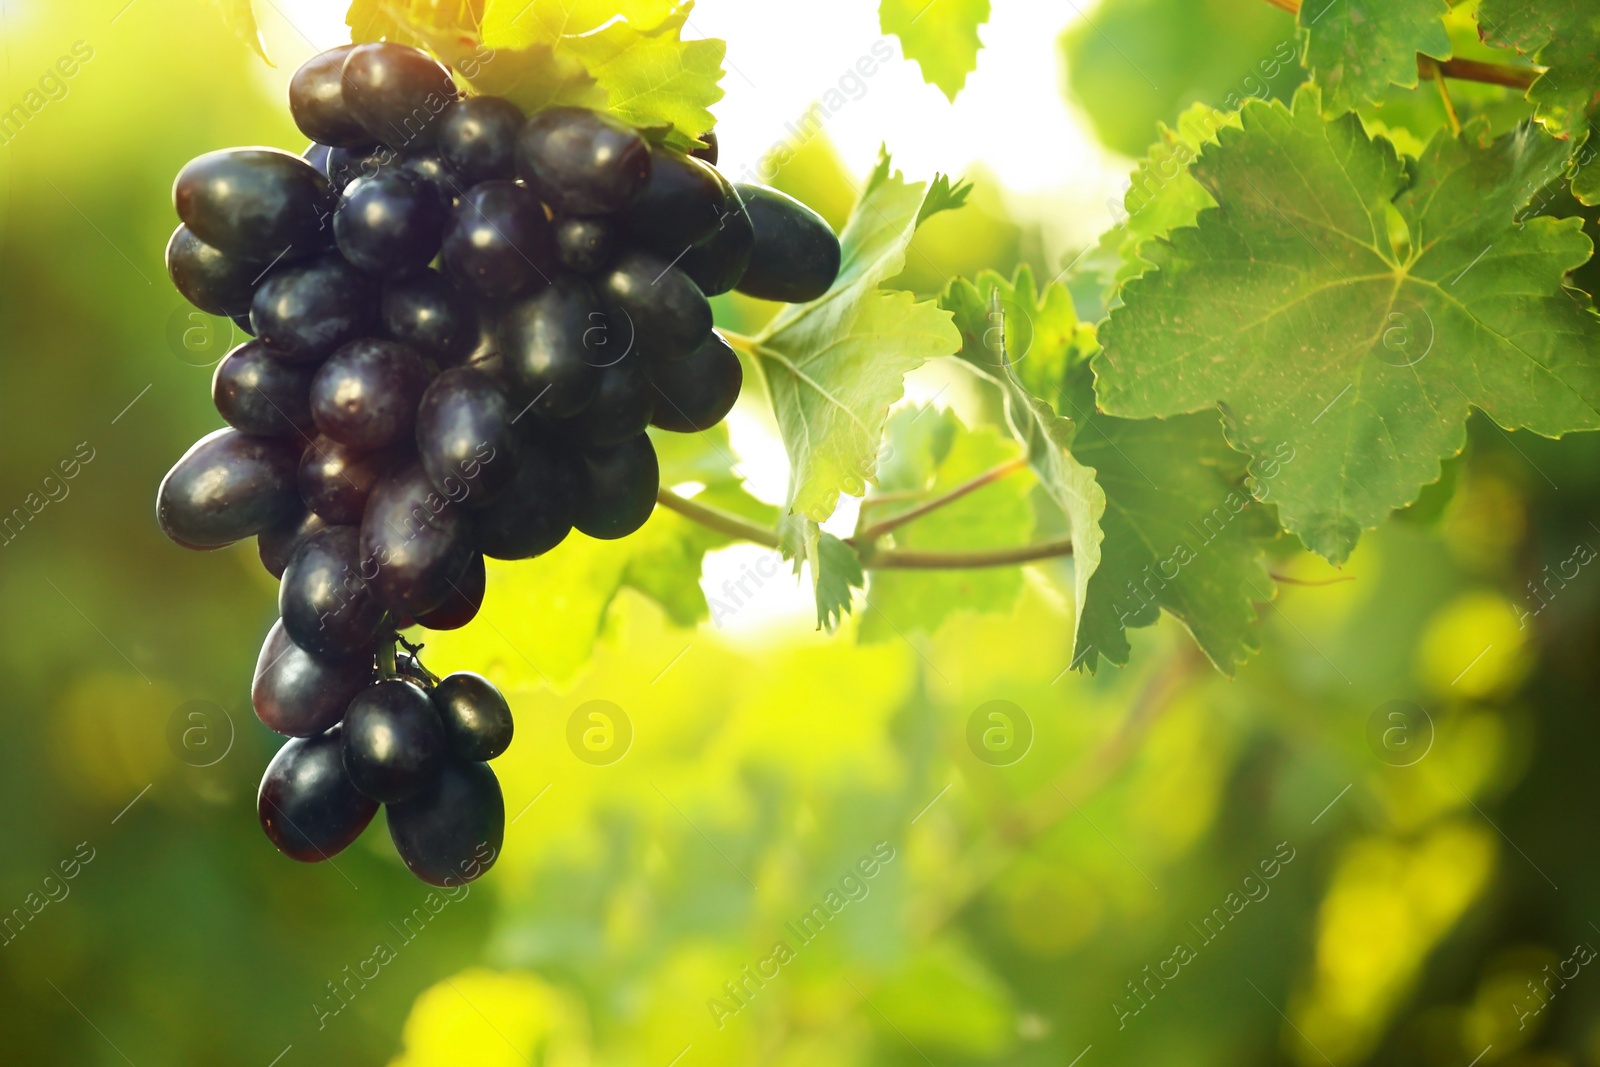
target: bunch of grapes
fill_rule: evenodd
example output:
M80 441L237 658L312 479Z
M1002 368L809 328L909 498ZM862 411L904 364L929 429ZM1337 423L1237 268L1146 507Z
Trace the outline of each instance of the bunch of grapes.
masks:
M600 112L558 106L527 116L505 98L461 95L449 72L424 52L388 42L340 47L312 58L293 77L288 98L296 125L315 142L302 156L264 147L213 151L186 164L173 187L180 224L167 246L168 273L183 296L206 312L229 317L252 337L217 365L212 397L227 426L201 439L171 469L158 490L157 519L181 546L209 550L255 535L263 564L279 580L279 615L260 653L251 694L260 721L289 739L266 768L257 814L272 844L295 860L325 860L353 842L384 803L392 840L410 871L433 885L470 881L494 863L504 835L504 799L488 763L510 745L514 724L505 698L483 677L464 672L437 679L398 630L460 628L477 614L485 592L484 558L525 559L553 550L573 528L595 538L621 538L643 525L657 500L659 467L646 427L697 433L723 420L743 384L739 359L714 329L707 297L732 290L789 303L820 297L839 272L840 244L821 217L776 190L731 183L716 170L716 138L687 156Z

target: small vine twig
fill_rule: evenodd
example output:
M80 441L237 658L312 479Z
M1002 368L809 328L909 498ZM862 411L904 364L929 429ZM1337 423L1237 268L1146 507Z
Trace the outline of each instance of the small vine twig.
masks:
M1019 457L981 474L941 495L912 508L867 527L858 529L851 541L860 544L870 544L897 528L949 504L985 486L1026 468L1028 464L1026 457Z

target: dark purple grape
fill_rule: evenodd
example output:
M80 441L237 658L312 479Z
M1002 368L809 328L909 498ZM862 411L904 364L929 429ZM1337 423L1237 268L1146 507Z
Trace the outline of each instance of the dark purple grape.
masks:
M651 176L651 157L647 142L636 130L612 118L581 108L556 106L536 114L525 123L517 139L517 172L548 203L562 215L603 215L622 210L638 196Z
M269 354L263 342L252 340L235 348L218 363L212 382L212 397L218 411L229 424L243 433L265 436L281 436L303 441L314 431L309 396L314 370L307 366L288 363Z
M157 493L157 519L164 533L180 546L197 549L217 548L260 533L294 514L299 503L293 480L299 447L285 439L249 436L229 427L212 432L195 443L163 478Z
M677 264L696 284L707 297L731 291L741 282L748 266L755 242L754 227L737 189L718 174L724 197L717 230L708 238L688 251Z
M181 295L193 305L210 314L230 317L249 311L256 284L266 272L266 265L243 259L205 244L186 225L179 225L166 246L166 263L169 276Z
M470 562L473 551L468 520L455 501L438 492L418 461L397 468L379 482L369 499L361 530L361 556L375 574L370 580L375 598L395 614L421 615L442 605Z
M704 143L705 147L701 147L691 150L690 154L696 158L700 159L714 167L717 165L719 154L717 134L713 131L707 131L699 135L699 140Z
M333 147L329 145L314 141L302 152L301 156L326 178L329 174L329 162ZM332 188L332 192L337 194L338 188Z
M319 657L305 651L291 641L281 621L274 622L259 654L251 689L252 706L261 722L274 732L293 737L308 737L323 733L341 720L350 701L371 683L375 674L372 654L343 657Z
M631 242L654 251L672 262L693 246L710 237L718 228L725 201L722 183L715 169L702 161L664 147L651 146L651 175L642 192L619 217L621 228Z
M575 462L553 440L526 434L518 450L516 478L511 488L495 503L475 513L474 534L478 548L488 557L506 560L532 558L555 548L569 534L581 487Z
M397 803L415 794L429 781L445 755L445 740L441 720L427 693L409 680L383 680L360 691L349 703L343 723L343 761L350 780L361 793L383 803Z
M337 255L328 255L304 264L278 268L263 281L253 297L250 317L255 336L266 343L276 357L301 364L319 361L344 344L370 332L375 325L377 294L374 282Z
M513 717L504 696L488 679L471 672L458 672L441 679L430 695L441 719L451 753L456 759L477 762L493 760L508 749L514 733Z
M407 155L400 161L398 173L421 183L438 197L443 206L448 209L466 187L434 151Z
M357 179L397 171L402 166L399 153L385 145L366 144L354 147L335 147L329 152L326 173L334 194L340 194Z
M440 116L458 94L449 71L420 50L391 42L362 44L351 49L342 69L343 100L349 111L374 139L398 149L413 150L432 146L437 136Z
M600 279L598 288L614 326L628 336L637 337L639 346L652 361L684 358L696 350L710 334L713 324L710 306L694 282L664 259L645 251L626 251Z
M510 180L516 178L516 139L524 123L524 117L517 105L501 97L479 96L456 101L441 114L437 143L440 156L459 177L464 187L491 180Z
M416 413L416 438L420 459L434 486L442 493L472 509L487 506L510 486L515 474L513 420L518 416L493 376L478 367L466 366L445 371L428 386Z
M469 883L488 871L497 859L503 844L505 819L504 802L498 780L487 764L446 760L436 777L415 796L387 808L386 816L392 841L409 870L422 881L439 887Z
M641 434L630 441L614 448L586 450L583 454L583 489L573 526L588 536L601 539L617 539L627 536L642 527L654 509L659 488L659 466L653 446L647 435Z
M210 152L193 159L180 170L173 188L174 203L180 218L200 240L216 248L249 259L267 263L287 254L302 255L330 244L332 236L324 224L331 196L330 184L309 162L286 151L267 148L239 148Z
M562 266L575 273L592 274L604 268L609 262L615 247L614 225L603 219L574 217L561 220L555 226L555 239Z
M541 203L531 191L511 181L489 181L467 190L453 210L443 241L443 257L446 268L460 283L483 297L495 300L508 299L547 283L556 272L557 257L552 228Z
M599 383L599 368L622 357L632 346L632 337L612 338L611 322L587 282L573 275L562 275L541 292L509 308L500 323L499 338L509 380L538 413L555 418L574 416L593 399Z
M326 521L311 511L302 508L290 517L261 532L257 537L258 554L265 569L276 579L281 579L289 561L302 543L313 534L328 527Z
M752 223L755 239L748 265L737 287L738 291L762 299L793 303L815 300L831 288L840 268L841 250L838 238L824 219L807 206L777 190L758 185L740 184L736 187Z
M248 311L231 316L231 321L247 336L254 337L255 333L250 318L249 312Z
M348 261L367 272L388 278L400 277L424 269L439 251L448 212L435 187L400 173L358 179L348 187L332 222L339 250Z
M642 354L635 352L600 371L600 383L595 397L578 416L565 423L563 428L586 447L607 447L619 445L643 433L650 423L656 403L657 391L647 372Z
M378 482L404 455L404 449L398 447L373 451L358 450L320 434L305 448L298 471L298 488L304 504L330 525L359 525L372 490Z
M463 293L437 272L429 269L407 278L392 281L385 285L381 305L381 318L384 329L391 338L405 344L441 366L452 365L462 360L477 338L477 317L471 303Z
M374 450L401 443L411 436L417 406L430 378L419 356L407 346L393 341L370 338L354 341L341 348L318 369L311 388L311 411L319 429L325 434L356 449Z
M328 656L360 654L370 651L384 621L384 610L373 597L360 554L360 531L354 526L332 526L306 537L284 571L279 590L279 614L292 641L305 651Z
M432 630L456 630L470 623L481 608L486 591L486 570L483 556L475 552L464 573L452 582L452 588L440 606L416 617L415 624Z
M360 835L378 809L378 803L358 793L343 766L341 727L336 726L329 732L312 737L292 739L282 746L267 767L258 792L258 817L268 838L282 854L303 862L316 862L337 855Z
M343 45L323 52L306 61L292 77L289 86L290 113L301 132L315 141L330 146L355 146L370 142L371 136L346 107L343 94L342 68L354 45Z
M651 366L650 372L657 394L651 423L659 428L680 433L701 432L719 423L731 410L740 393L743 378L742 367L736 353L720 334L714 333L693 355L684 360L657 363Z

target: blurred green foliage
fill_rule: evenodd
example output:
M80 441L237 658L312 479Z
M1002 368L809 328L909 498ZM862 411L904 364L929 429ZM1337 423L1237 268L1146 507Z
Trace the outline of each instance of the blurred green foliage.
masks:
M717 626L671 559L692 536L719 552L726 542L659 511L639 537L615 545L575 538L545 560L492 567L486 615L469 629L429 640L431 666L484 671L512 695L519 740L498 764L512 821L500 866L458 900L430 894L402 869L379 825L332 865L300 866L274 854L255 826L253 787L276 742L251 716L246 683L274 601L249 544L198 556L163 541L150 514L154 485L191 440L214 427L205 362L168 338L188 321L162 273L170 177L190 156L229 143L300 144L279 100L286 71L267 71L200 0L8 8L3 102L19 100L81 39L94 53L4 148L0 510L51 500L0 548L6 743L0 750L0 909L16 916L0 947L0 1033L7 1063L345 1065L1073 1064L1572 1064L1600 1064L1600 981L1586 969L1551 995L1531 991L1597 932L1600 812L1593 783L1600 570L1572 566L1578 544L1599 544L1600 445L1510 437L1475 419L1470 453L1424 510L1365 539L1342 571L1280 546L1271 567L1290 583L1264 612L1263 651L1231 681L1200 665L1176 622L1130 633L1133 668L1071 673L1070 565L882 584L837 636L812 632L809 621ZM1226 87L1239 70L1219 59L1279 33L1266 5L1210 0L1096 25L1138 61L1186 73L1190 86ZM888 458L882 491L947 484L1010 455L981 394L955 388L940 408L899 410L889 440L938 439L934 464ZM1024 232L979 185L978 207L930 222L907 266L922 293L986 267L1011 273ZM1138 153L1199 89L1143 97L1121 71L1115 148ZM697 481L724 507L772 519L730 482L721 438L667 458L673 481ZM778 180L837 220L853 199L846 170L804 154ZM573 715L599 699L627 715L633 740L621 758L573 748ZM194 699L218 704L211 766L170 741L175 712ZM941 522L981 524L1030 489L1024 475ZM793 579L746 545L752 603ZM977 709L999 699L1021 708L1029 728L991 736ZM750 331L766 312L753 301L720 301L722 321ZM394 952L374 979L350 978L380 943ZM911 526L913 543L940 546L949 529ZM1396 721L1381 710L1398 699L1428 713Z

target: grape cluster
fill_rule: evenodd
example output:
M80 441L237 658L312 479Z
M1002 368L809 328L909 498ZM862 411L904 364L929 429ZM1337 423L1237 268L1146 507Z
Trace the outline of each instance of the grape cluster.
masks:
M504 800L488 762L508 747L514 726L506 700L487 680L467 672L436 679L398 630L460 628L477 614L485 592L484 558L525 559L553 550L574 528L594 538L622 538L646 522L658 494L659 468L646 426L682 433L708 430L729 412L743 384L739 359L714 329L707 297L733 290L781 302L818 298L836 279L840 244L821 217L778 191L731 183L716 170L716 137L686 156L599 112L556 106L528 116L505 98L460 95L450 73L424 52L387 42L339 47L310 59L292 78L289 95L295 124L314 142L302 156L264 147L212 151L187 163L173 186L180 224L167 246L168 273L183 296L206 312L230 317L251 336L216 366L212 399L227 425L196 442L161 482L156 509L162 530L181 546L209 550L255 535L263 564L279 580L279 615L260 653L251 696L262 723L291 738L269 764L257 795L260 821L272 843L295 860L324 860L351 843L384 803L392 839L409 869L431 884L468 881L492 866L504 834Z

